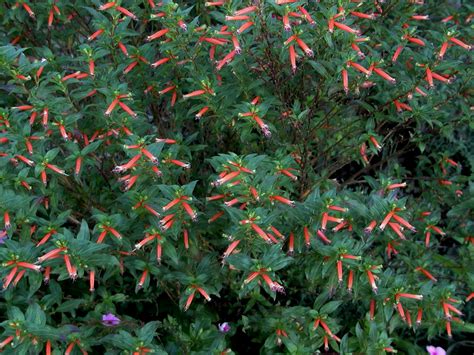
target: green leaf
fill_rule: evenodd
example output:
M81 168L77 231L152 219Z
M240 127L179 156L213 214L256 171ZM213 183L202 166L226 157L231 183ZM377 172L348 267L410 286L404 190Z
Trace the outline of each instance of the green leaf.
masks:
M172 263L177 265L179 262L179 260L175 247L169 244L165 244L167 245L163 247L163 255L170 259Z
M88 225L86 221L86 220L82 219L81 224L79 231L77 235L77 239L80 240L90 240L90 233Z
M146 344L147 344L151 343L156 333L156 331L159 325L159 322L155 321L154 322L150 322L146 324L137 332L137 336Z
M321 63L315 61L309 60L308 62L320 75L324 77L328 77L329 75L327 71Z
M60 148L53 148L55 149L51 149L45 154L44 159L45 160L47 160L49 162L53 161L58 154L60 150L58 149Z
M76 310L83 302L84 304L84 300L80 299L71 299L73 300L69 300L63 303L58 307L57 307L55 311L58 313L72 312Z
M320 313L324 314L328 314L332 313L338 309L338 308L342 303L342 301L330 301L320 308Z
M102 140L97 140L93 142L84 147L81 152L81 155L85 156L88 155L97 150L102 143Z
M46 316L44 312L41 308L37 303L34 303L29 306L27 310L25 315L26 319L27 322L36 324L41 325L47 324L46 323Z

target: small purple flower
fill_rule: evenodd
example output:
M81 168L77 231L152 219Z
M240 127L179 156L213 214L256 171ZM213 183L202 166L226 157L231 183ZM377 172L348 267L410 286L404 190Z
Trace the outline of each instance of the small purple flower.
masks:
M121 320L113 314L111 313L109 313L102 316L102 324L109 327L111 326L115 326L119 324L120 324Z
M226 322L222 323L221 322L218 326L220 332L223 333L227 333L229 332L231 328L229 324Z
M437 347L430 345L426 347L426 351L427 350L429 355L446 355L446 351L442 348L441 347Z

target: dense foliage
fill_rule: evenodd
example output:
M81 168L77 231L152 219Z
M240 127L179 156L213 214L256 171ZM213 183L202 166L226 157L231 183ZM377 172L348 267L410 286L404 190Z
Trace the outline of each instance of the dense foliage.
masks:
M473 7L460 1L315 1L277 0L179 1L127 0L105 3L94 0L5 0L0 3L0 211L4 226L0 233L0 274L3 291L0 295L0 348L6 354L166 353L175 354L283 353L306 354L330 349L339 353L380 354L385 352L422 353L429 342L444 347L452 353L472 352L473 248L473 204L472 63Z

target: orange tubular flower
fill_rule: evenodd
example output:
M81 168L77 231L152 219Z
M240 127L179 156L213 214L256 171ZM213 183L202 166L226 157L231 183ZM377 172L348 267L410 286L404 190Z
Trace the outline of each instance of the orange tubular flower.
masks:
M467 50L471 50L472 48L473 47L469 45L456 38L452 37L448 39L450 41L456 45L457 45Z
M15 275L18 270L18 267L16 266L14 266L11 270L9 274L4 278L3 283L3 289L7 289L10 284L12 281Z
M419 308L417 312L416 324L419 325L421 324L423 311L422 308Z
M369 139L373 145L376 150L379 151L382 149L382 146L374 136L370 136Z
M81 171L82 163L83 158L80 156L76 158L75 165L75 175L78 176L79 176Z
M402 112L403 110L412 111L412 108L408 105L397 100L393 100L395 107L396 105L397 112Z
M349 93L349 89L348 74L347 70L343 69L342 70L341 72L343 84L344 93L345 91L346 95Z
M350 294L352 292L352 288L353 284L354 274L353 270L349 270L349 272L347 284L347 290Z
M208 108L210 107L206 106L204 107L195 115L195 119L198 120L200 120L203 115L210 109Z
M343 269L342 260L337 260L336 263L337 268L338 282L341 283L342 283L343 279Z
M422 88L416 87L415 86L415 91L419 93L419 94L423 96L427 96L428 94L421 89Z
M112 8L116 6L116 2L109 2L105 4L104 4L99 7L99 11L104 11L108 9Z
M293 232L291 232L288 239L288 250L287 254L291 256L292 255L294 254L294 236Z
M378 289L375 282L375 278L373 274L370 270L367 270L366 272L369 282L370 285L374 293L377 294Z
M100 29L98 30L88 37L88 41L92 41L101 35L104 31L104 29Z
M105 115L108 116L111 114L117 104L118 104L119 100L118 98L115 98L112 102L108 107L106 111L105 110Z
M451 323L450 321L446 321L446 330L448 337L448 338L452 338Z
M379 227L380 230L384 230L386 226L387 225L394 214L394 211L392 211L387 214L382 222Z
M142 240L139 243L135 244L135 250L138 250L145 245L150 242L154 239L155 239L156 235L152 234L150 235L146 234L148 235Z
M237 51L235 50L233 50L227 54L222 60L218 62L216 68L218 71L222 69L223 66L231 62L237 53Z
M197 287L197 290L208 302L212 300L211 299L209 295L207 293L203 288Z
M38 257L38 263L41 263L49 259L52 259L58 257L60 253L66 250L66 248L57 248L53 250L40 257Z
M327 325L323 320L320 320L320 323L323 328L329 337L334 338L334 335L330 329Z
M431 72L430 68L427 67L426 70L426 80L428 83L430 88L434 87L432 72Z
M95 291L95 272L94 270L90 270L89 273L89 290L91 293Z
M223 259L227 258L230 254L231 255L238 245L239 245L240 241L241 240L236 240L231 243L226 250L223 255Z
M71 279L75 280L77 276L77 272L76 268L72 265L69 255L65 254L63 257L66 267L66 268Z
M31 18L35 18L35 14L30 7L26 2L22 2L22 5L25 10L29 15Z
M126 47L123 43L119 41L118 44L118 46L119 48L126 57L129 57L128 51Z
M288 14L284 14L286 15L283 15L282 21L284 26L284 30L288 32L291 31L291 25L289 21L289 17Z
M305 226L303 229L304 238L305 242L305 244L308 248L310 245L310 235L308 227Z
M277 5L281 5L293 3L297 2L299 0L275 0L275 2Z
M421 39L409 36L405 36L405 39L412 43L416 44L420 46L425 46L425 42L422 40Z
M398 302L400 298L406 298L418 300L423 300L423 295L412 294L404 293L397 293L395 296L396 301Z
M338 28L346 32L357 35L357 36L360 35L360 31L354 29L344 24L334 21L333 20L333 25Z
M147 41L151 41L159 38L165 35L169 32L169 29L162 29L151 35L146 38Z
M49 340L46 341L45 349L45 353L46 355L50 355L52 354L52 350L51 341Z
M470 293L466 298L466 303L470 301L474 298L474 292Z
M252 21L249 21L245 23L238 29L237 29L236 33L239 34L240 34L249 28L254 24Z
M116 9L117 10L126 16L132 18L134 20L138 20L138 19L133 13L126 9L120 6L117 6Z
M403 51L404 47L402 46L398 46L393 55L391 60L394 64L397 60L402 51Z
M375 299L371 299L370 304L369 313L371 322L372 320L373 322L375 315L375 311L376 303Z
M392 217L399 223L409 229L413 232L416 232L416 228L406 221L406 220L399 216L394 213Z
M47 127L48 123L49 115L49 110L47 107L43 109L42 116L42 125L45 127Z
M33 111L30 116L29 120L29 124L32 126L34 123L38 114L38 112L34 111Z
M254 280L258 275L259 277L259 272L251 272L248 277L244 280L244 284L247 284Z
M14 340L14 336L8 336L6 339L1 342L0 343L0 350L4 348Z
M213 182L213 186L218 186L223 185L223 184L228 182L233 179L239 175L240 175L241 171L234 171L232 172L227 174Z
M16 262L16 265L19 267L21 267L35 271L40 271L41 267L41 266L33 264L26 262Z
M196 289L195 291L194 289L190 295L189 295L185 305L184 307L184 311L187 311L189 308L194 298L195 294Z
M53 229L44 235L42 239L36 244L36 247L38 247L46 243L50 238L52 236L57 233L57 231Z
M259 226L254 223L251 223L251 228L263 239L267 242L270 242L271 244L271 240L267 235Z
M392 77L380 68L374 67L373 70L375 73L384 79L388 81L392 84L394 84L396 83L396 79Z
M346 208L334 205L330 205L327 207L331 210L341 212L346 212L349 210Z
M438 54L438 58L440 59L444 59L443 58L448 48L449 44L449 42L448 41L444 41L442 45Z
M375 15L373 14L367 14L355 11L351 11L350 13L354 16L365 19L369 19L371 20L375 19Z
M361 51L360 47L354 42L352 43L351 44L351 48L355 51L356 51L357 54L360 59L364 59L365 58L365 54Z
M348 61L346 64L348 65L346 66L351 66L357 70L363 73L368 77L371 75L371 72L365 68L361 65L352 61Z
M46 165L45 163L46 168L47 168L61 175L67 176L67 175L64 170L63 170L52 164L47 163Z
M388 185L386 189L389 190L393 190L399 188L403 188L407 186L408 185L404 182L405 183L396 183Z
M317 233L318 237L325 243L327 244L331 244L331 240L329 240L323 232L322 230L318 230Z
M312 57L314 56L314 52L306 45L304 41L302 41L299 37L295 37L295 39L300 48L304 51L307 56Z
M194 222L195 221L197 220L197 215L195 211L191 208L189 204L183 201L181 204L185 210L186 212Z
M296 207L296 206L295 202L284 197L276 195L274 195L269 197L269 199L272 201L277 201L283 204L287 205L291 207Z
M199 90L196 90L190 93L183 95L184 100L185 99L202 95L206 93L206 90L202 90L203 89Z
M290 61L292 69L292 72L295 73L297 68L296 65L296 53L293 45L290 45L289 48L289 53Z
M417 271L418 271L425 275L425 276L431 280L431 281L436 282L438 281L432 274L423 268L422 267L418 267L414 270Z
M137 290L140 290L144 285L147 279L148 275L148 271L146 268L142 273L142 274L137 285Z
M309 24L313 26L315 25L315 22L311 16L302 6L298 6L298 9L303 15Z
M249 6L242 9L238 10L234 12L234 15L238 16L243 15L254 12L257 10L257 6Z
M166 63L172 59L168 57L167 58L163 58L157 61L150 65L154 68L155 68L161 65Z
M20 271L19 271L13 282L13 284L15 287L22 278L26 272L26 270L22 270Z
M160 215L157 211L147 204L143 204L143 208L145 209L152 214L157 217L160 217Z

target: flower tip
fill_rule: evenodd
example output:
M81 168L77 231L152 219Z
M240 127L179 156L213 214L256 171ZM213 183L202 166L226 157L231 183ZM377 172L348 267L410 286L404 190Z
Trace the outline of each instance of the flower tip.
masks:
M109 313L102 316L102 324L106 326L114 326L119 325L121 321L118 317L111 313Z
M218 324L219 331L222 333L227 333L229 332L231 328L229 324L226 322Z

